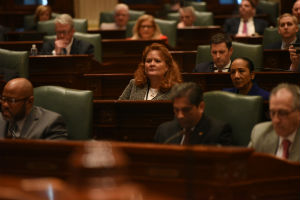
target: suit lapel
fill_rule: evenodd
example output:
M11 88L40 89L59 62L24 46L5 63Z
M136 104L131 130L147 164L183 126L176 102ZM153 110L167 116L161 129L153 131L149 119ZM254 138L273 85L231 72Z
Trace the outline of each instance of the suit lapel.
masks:
M261 141L265 144L263 146L264 152L270 153L276 155L276 152L278 148L279 138L279 137L276 133L274 129L271 129L273 130L269 133L268 137L265 138L265 141Z
M76 39L74 37L73 41L70 52L70 54L79 54L78 49L77 45L78 47L78 43Z
M23 127L21 131L21 138L30 138L30 134L31 134L33 130L34 132L34 128L38 122L39 117L35 107L33 107L31 112L30 113L27 117L24 123Z
M0 138L5 138L5 137L7 130L8 123L1 117L3 116L0 116L1 119L0 120L1 121L0 126Z
M143 88L137 87L136 90L135 98L133 99L137 99L144 100L146 93L147 93L148 85L145 85Z

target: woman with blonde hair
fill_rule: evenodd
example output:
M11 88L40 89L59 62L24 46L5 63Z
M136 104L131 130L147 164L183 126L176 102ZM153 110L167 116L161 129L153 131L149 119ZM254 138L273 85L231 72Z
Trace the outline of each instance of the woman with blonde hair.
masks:
M52 11L51 7L46 5L40 5L36 8L35 15L35 22L37 23L39 21L46 21L51 19L51 15Z
M146 14L141 16L140 16L136 22L133 28L133 36L130 38L134 40L141 39L147 40L156 39L166 39L167 41L167 36L163 35L159 27L156 23L153 16Z
M119 100L166 100L170 99L170 91L173 86L177 83L181 83L182 79L180 71L178 66L174 60L166 47L162 44L157 43L153 43L145 48L143 53L142 60L134 74L134 79L131 80L119 98Z

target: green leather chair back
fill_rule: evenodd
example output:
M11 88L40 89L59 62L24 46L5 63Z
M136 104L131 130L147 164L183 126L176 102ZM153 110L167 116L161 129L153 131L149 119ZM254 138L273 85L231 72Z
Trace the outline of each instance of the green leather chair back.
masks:
M155 22L157 23L161 30L162 34L166 35L168 38L168 43L171 47L175 48L176 44L177 32L177 22L172 20L168 20L158 19L156 17Z
M263 49L262 45L258 45L248 44L237 42L232 42L233 50L232 60L233 59L239 57L246 57L253 61L255 69L255 71L260 71L262 67L263 63ZM198 64L202 62L205 62L212 61L212 58L210 54L210 45L199 45L197 48L196 64Z
M230 124L232 129L233 143L235 145L243 146L247 146L250 140L251 131L255 124L260 123L263 119L263 98L260 96L250 96L237 94L221 91L204 92L205 112L206 114L215 118L221 120Z
M281 41L281 37L278 32L278 28L272 27L269 27L265 28L263 36L263 46L265 47L273 43L279 42Z
M233 50L232 59L239 57L246 57L253 61L255 71L260 71L263 67L263 46L259 44L249 44L237 42L232 42Z
M26 51L13 51L4 49L0 49L0 60L1 62L0 67L7 68L5 69L16 71L20 77L28 78L29 55L30 54Z
M207 4L205 3L207 2L202 2L188 1L184 1L184 6L190 6L194 7L195 10L201 12L206 11Z
M65 121L67 128L68 135L68 139L75 140L86 140L91 138L92 134L93 105L93 95L92 91L86 90L78 90L65 88L57 86L43 86L34 88L34 105L42 107L53 111L58 113L62 115Z
M212 12L200 12L196 11L195 13L196 15L196 19L194 23L195 26L207 26L214 25L214 17ZM180 15L177 11L177 13L168 13L167 15L167 19L169 20L173 20L177 21L177 24L180 20Z
M196 60L196 64L198 64L202 62L207 62L212 61L212 58L210 52L210 45L198 45L197 50Z
M126 36L127 38L132 37L133 33L133 28L136 22L137 21L130 21L127 23L126 30Z
M260 0L257 6L257 9L261 9L264 13L268 14L269 18L269 19L273 25L277 25L277 21L279 10L279 3L277 2L272 1Z
M100 24L104 22L109 23L115 22L114 21L114 11L105 11L100 13L100 18L99 22ZM129 21L134 21L136 20L141 16L145 14L145 11L129 10Z
M95 34L83 33L75 32L74 35L75 38L86 41L90 43L94 46L94 56L97 61L101 63L102 61L102 48L101 35L99 34Z
M102 48L101 35L99 34L93 34L83 33L75 32L74 35L75 38L86 41L90 43L94 46L94 57L97 61L101 63L102 61ZM56 39L56 35L45 35L43 39L44 42L48 42Z
M37 31L40 32L44 32L48 35L55 35L55 21L53 20L47 20L49 21L44 21L38 22L37 27ZM74 28L76 32L81 32L85 33L87 32L87 28L88 24L87 19L73 19L74 24Z
M24 30L30 30L34 29L35 25L36 25L35 20L35 15L33 14L29 15L25 15L24 18ZM51 17L51 19L54 19L59 15L61 14L52 12Z

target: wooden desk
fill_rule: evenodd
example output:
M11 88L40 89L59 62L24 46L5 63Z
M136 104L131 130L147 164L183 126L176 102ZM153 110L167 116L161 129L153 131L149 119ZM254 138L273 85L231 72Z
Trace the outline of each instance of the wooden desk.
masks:
M222 32L221 27L222 26L198 26L196 27L177 29L177 37L176 50L197 50L197 46L200 45L206 45L210 44L211 37L215 34L218 33Z
M97 139L105 139L121 141L142 142L149 142L153 141L154 135L157 128L160 124L173 118L173 109L171 101L130 101L122 100L124 101L110 100L94 100L94 137Z
M234 147L225 147L205 146L201 145L195 146L161 145L160 144L112 142L108 145L113 148L120 149L127 155L129 159L128 172L129 178L134 182L142 185L153 193L160 192L164 194L171 199L213 199L232 200L241 199L250 200L254 198L259 199L298 199L300 195L300 163L286 161L267 154L253 152L254 149ZM23 177L57 177L67 181L79 174L71 173L74 166L72 166L69 159L75 150L82 150L88 142L54 141L22 140L0 140L0 175L17 175ZM82 176L83 180L86 174L90 173L99 174L104 171L87 171ZM95 141L92 143L100 145L104 143ZM7 185L12 184L6 182Z
M264 70L275 70L280 71L289 70L291 63L289 52L288 50L284 50L276 49L273 50L269 49L265 49L263 53L264 53L264 60L263 62Z
M263 36L258 35L256 36L232 36L233 41L242 42L240 43L255 44L262 44L263 40Z
M18 51L30 51L31 48L33 44L37 44L36 45L39 51L42 47L43 43L43 41L3 41L5 42L0 42L0 48L11 50Z
M94 29L92 30L88 30L88 33L96 34L95 33L101 34L101 38L104 39L125 39L126 37L126 30L106 30L98 29Z
M5 40L8 41L42 41L44 36L46 35L46 33L42 33L35 31L25 31L23 32L8 32L4 34Z
M83 74L90 72L93 65L97 64L97 61L93 60L91 55L70 55L64 56L41 55L37 56L29 56L29 78L32 82L35 87L43 85L57 85L70 88L79 89L85 89L82 82L83 80Z
M133 73L125 73L121 74L84 74L85 84L85 88L93 90L95 99L117 99L122 93L125 88L129 82L133 77ZM224 88L233 87L230 77L229 73L183 73L183 80L186 82L190 81L198 83L202 85L204 91L221 90ZM298 72L256 72L256 80L260 87L264 89L269 91L278 84L283 82L287 82L296 84L300 85L300 77Z

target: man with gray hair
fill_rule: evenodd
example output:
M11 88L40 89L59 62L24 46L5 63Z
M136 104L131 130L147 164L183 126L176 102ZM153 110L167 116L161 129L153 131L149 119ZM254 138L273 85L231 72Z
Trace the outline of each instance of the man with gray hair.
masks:
M187 82L175 86L172 88L171 93L173 101L173 108L175 116L174 120L166 122L160 125L157 130L155 136L155 141L159 143L188 145L199 144L215 145L219 144L224 145L229 145L232 143L231 134L231 127L225 123L208 116L204 114L205 104L203 100L203 94L202 90L198 84L191 82Z
M190 27L194 26L194 23L196 19L196 17L194 9L192 6L188 6L186 7L180 8L179 11L180 17L180 21L177 26L177 28L181 28Z
M55 27L56 37L55 41L52 41L44 43L40 54L59 55L81 54L92 54L94 53L94 49L93 45L87 42L80 40L77 39L73 37L75 31L72 17L70 15L66 14L62 14L58 16L57 16L55 20Z
M253 148L259 152L269 153L281 158L300 162L300 95L300 90L298 85L284 83L280 84L272 90L270 95L269 110L271 122L265 122L257 124L253 129L251 135L251 140L248 146Z
M127 5L123 3L120 3L116 5L114 11L114 22L112 23L101 23L100 28L100 29L107 30L125 30L129 19L129 9Z

